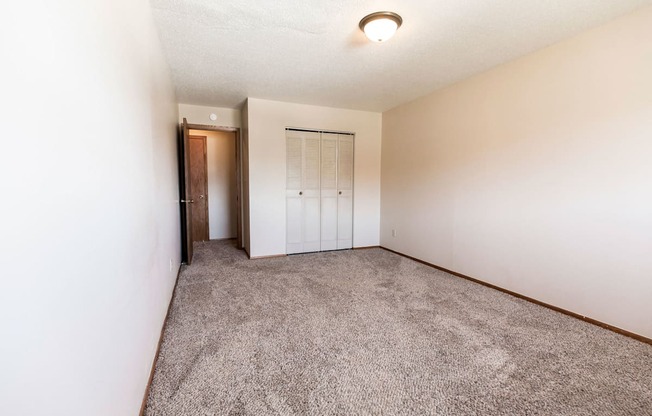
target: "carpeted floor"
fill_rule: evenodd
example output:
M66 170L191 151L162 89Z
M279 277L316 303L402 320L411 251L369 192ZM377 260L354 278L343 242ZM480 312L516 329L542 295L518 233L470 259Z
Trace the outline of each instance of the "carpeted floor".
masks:
M193 264L181 272L145 413L149 415L547 415L652 415L652 347L485 287L463 280L380 249L319 253L250 261L228 241L198 244Z

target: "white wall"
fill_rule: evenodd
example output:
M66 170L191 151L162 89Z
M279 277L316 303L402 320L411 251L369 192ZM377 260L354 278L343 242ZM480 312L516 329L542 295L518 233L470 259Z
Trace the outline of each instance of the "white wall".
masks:
M179 104L179 122L182 122L183 118L186 118L188 123L212 126L231 127L241 127L241 111L237 109L224 108L184 104ZM214 121L210 119L210 114L215 114L218 119Z
M149 3L144 0L61 0L6 3L0 15L0 52L3 57L0 73L3 106L3 143L0 155L0 187L3 197L0 207L0 261L2 265L0 302L0 415L137 415L142 400L180 260L179 212L176 149L177 104L151 18Z
M380 192L381 113L376 113L297 104L249 98L248 106L249 174L250 200L250 252L251 257L284 254L286 250L285 186L286 182L286 162L285 127L295 127L355 132L354 179L354 247L379 245Z
M207 136L207 164L209 235L209 239L237 238L236 173L236 143L235 133L231 132L200 130L190 130L190 135Z
M383 114L382 201L381 242L383 246L645 336L652 337L652 162L652 42L652 8L648 8Z
M242 229L243 245L247 254L251 253L250 234L250 200L249 196L250 192L249 185L249 145L248 102L245 101L242 108L242 176Z

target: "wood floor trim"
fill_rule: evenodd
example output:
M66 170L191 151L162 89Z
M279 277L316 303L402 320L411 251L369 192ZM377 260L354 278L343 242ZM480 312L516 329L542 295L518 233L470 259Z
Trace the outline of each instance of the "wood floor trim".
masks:
M150 375L144 395L139 413L139 416L143 416L147 402L153 379L156 365L158 360L163 337L168 321L173 300L174 300L175 295L178 284L181 271L181 266L179 266L171 298L170 299L163 324L161 330L155 354L150 371Z
M544 307L586 322L634 339L647 344L652 345L652 339L605 323L594 319L538 300L486 282L445 268L419 259L391 249L381 246L380 248L406 258L453 275L510 295Z

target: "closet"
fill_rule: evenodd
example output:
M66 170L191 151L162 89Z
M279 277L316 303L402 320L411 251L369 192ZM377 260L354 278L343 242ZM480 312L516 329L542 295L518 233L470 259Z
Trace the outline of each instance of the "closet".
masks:
M352 249L353 223L353 161L354 149L353 134L286 129L287 174L286 193L287 254L344 249Z

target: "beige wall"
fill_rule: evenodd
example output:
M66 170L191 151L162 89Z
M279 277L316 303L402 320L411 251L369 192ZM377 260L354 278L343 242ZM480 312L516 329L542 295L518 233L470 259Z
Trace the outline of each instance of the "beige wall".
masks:
M248 103L249 184L250 194L250 255L257 256L284 254L286 250L286 217L285 206L286 160L285 127L295 127L355 132L354 179L354 247L379 245L380 196L381 113L376 113L297 104L249 98Z
M251 253L250 236L250 200L249 195L250 191L249 186L249 142L248 111L248 103L244 102L242 109L242 175L241 173L242 182L242 243L247 254Z
M236 142L235 133L230 132L199 130L190 130L190 135L207 136L207 167L209 238L214 239L236 238L237 234L236 177Z
M179 122L181 122L185 117L190 124L197 124L210 126L231 127L241 127L241 112L239 109L235 109L184 104L179 104ZM218 119L214 121L210 119L210 114L215 114Z
M4 58L0 70L4 108L3 148L0 154L0 187L4 199L0 207L0 260L2 265L0 299L0 415L69 415L122 416L138 414L180 262L179 202L176 136L178 115L174 91L146 0L105 0L75 1L61 0L54 3L8 2L0 14L0 53Z
M652 41L652 8L648 8L387 112L383 114L381 245L651 338L652 332Z

